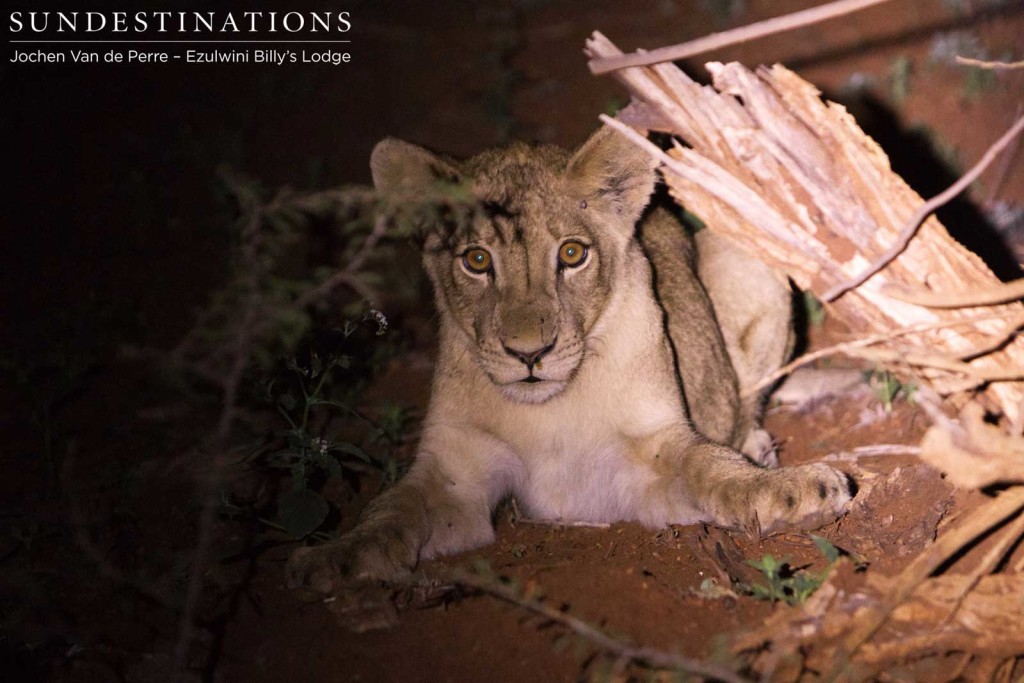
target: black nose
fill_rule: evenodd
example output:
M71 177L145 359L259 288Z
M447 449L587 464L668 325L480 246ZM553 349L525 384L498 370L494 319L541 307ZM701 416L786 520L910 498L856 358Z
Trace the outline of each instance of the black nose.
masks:
M544 347L529 351L516 349L507 345L503 345L504 350L510 355L516 358L526 365L531 372L533 367L548 353L553 349L557 339Z

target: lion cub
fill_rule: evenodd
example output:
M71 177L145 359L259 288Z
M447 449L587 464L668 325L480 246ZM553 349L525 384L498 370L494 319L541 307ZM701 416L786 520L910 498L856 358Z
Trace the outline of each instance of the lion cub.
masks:
M734 246L702 230L694 242L667 212L653 211L640 220L657 180L653 161L617 132L602 128L573 155L556 148L517 144L458 163L392 138L377 144L371 160L374 182L381 193L408 192L444 181L470 182L482 208L466 226L433 226L427 232L422 258L434 288L440 323L440 347L430 404L414 466L400 482L369 505L356 528L331 543L297 550L287 564L289 583L328 592L351 579L385 579L405 573L422 559L479 546L493 541L492 511L501 498L513 493L527 515L554 520L600 522L634 520L650 527L700 522L772 532L785 528L814 529L841 516L851 497L847 478L823 463L770 470L750 461L764 457L766 436L758 426L758 401L739 399L737 385L778 368L792 348L789 291L784 281Z

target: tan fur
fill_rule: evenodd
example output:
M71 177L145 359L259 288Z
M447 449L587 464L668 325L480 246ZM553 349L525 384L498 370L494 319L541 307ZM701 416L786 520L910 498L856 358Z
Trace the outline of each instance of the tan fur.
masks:
M484 208L468 225L428 232L423 261L434 286L440 322L440 347L431 400L415 464L404 479L368 507L358 527L335 542L296 551L288 566L289 583L329 591L344 580L393 577L413 568L420 559L478 546L493 540L490 512L503 496L514 494L527 515L556 520L602 522L634 520L652 527L700 522L773 531L789 527L813 528L834 520L851 500L846 476L822 464L776 469L759 467L735 449L742 446L753 459L763 456L765 433L758 427L758 402L739 400L737 386L780 366L792 347L786 283L737 247L701 232L695 243L666 212L653 212L636 228L657 179L650 158L607 128L595 134L574 156L552 147L515 145L460 162L442 159L407 143L385 139L375 150L370 164L380 192L410 191L436 182L469 181ZM587 245L587 257L577 268L559 267L558 249L569 240ZM474 247L488 250L493 270L480 275L467 267L462 256Z

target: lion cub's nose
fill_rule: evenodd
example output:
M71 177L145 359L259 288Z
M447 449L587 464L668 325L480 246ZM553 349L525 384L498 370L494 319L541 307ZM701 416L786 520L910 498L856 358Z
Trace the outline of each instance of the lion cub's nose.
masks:
M543 347L532 350L520 350L503 343L504 350L510 355L518 359L528 367L532 372L533 367L540 362L541 358L551 351L554 348L557 338L549 344Z

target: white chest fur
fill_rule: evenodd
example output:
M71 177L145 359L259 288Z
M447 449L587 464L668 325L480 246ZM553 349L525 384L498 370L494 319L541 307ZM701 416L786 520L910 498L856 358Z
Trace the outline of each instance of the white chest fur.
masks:
M469 428L488 434L494 452L487 456L496 470L507 473L500 485L513 492L531 516L548 519L567 519L596 522L636 518L637 491L656 476L651 464L650 440L685 419L662 326L660 309L644 287L621 287L588 338L588 352L576 376L563 393L540 405L509 402L477 371L472 396L459 392Z

